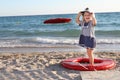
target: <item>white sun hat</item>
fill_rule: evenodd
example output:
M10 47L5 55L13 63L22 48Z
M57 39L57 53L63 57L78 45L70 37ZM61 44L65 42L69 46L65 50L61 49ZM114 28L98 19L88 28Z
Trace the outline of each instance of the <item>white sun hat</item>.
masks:
M82 13L87 12L92 13L92 10L91 12L89 8L85 8L84 12L83 10Z

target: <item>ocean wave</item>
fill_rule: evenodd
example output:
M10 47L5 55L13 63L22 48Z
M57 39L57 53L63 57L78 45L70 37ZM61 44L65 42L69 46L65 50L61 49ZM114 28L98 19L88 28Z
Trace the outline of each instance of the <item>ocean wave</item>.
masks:
M8 36L15 37L19 37L17 36L22 37L32 37L37 36L44 37L42 36L49 37L79 37L79 36L81 32L81 30L79 29L69 29L65 30L48 30L50 31L46 30L0 30L0 35L1 33L0 37L10 37ZM120 35L120 30L96 30L95 33L96 33L96 37L102 36L103 37L109 36L110 37L120 37L119 33Z
M100 44L120 44L120 39L114 39L108 38L110 39L105 38L107 39L97 39L97 43Z
M104 37L109 37L107 36L112 37L120 37L120 30L116 30L108 31L110 30L106 31L108 30L103 31L105 30L99 30L95 32L97 37L101 36Z
M119 20L118 22L111 22L113 21L109 22L104 22L106 21L97 23L98 26L103 25L111 25L116 26L114 25L120 26Z
M37 38L34 40L42 43L46 43L57 44L78 44L78 38ZM120 39L115 39L107 38L105 39L97 39L97 43L100 44L120 44Z
M79 39L77 38L70 38L56 37L47 37L49 38L41 37L37 37L35 38L31 38L17 39L6 39L0 40L0 47L41 47L41 44L52 44L57 45L55 44L68 45L78 45L78 43ZM116 39L108 38L102 39L104 38L100 39L97 39L97 44L120 44L120 38Z

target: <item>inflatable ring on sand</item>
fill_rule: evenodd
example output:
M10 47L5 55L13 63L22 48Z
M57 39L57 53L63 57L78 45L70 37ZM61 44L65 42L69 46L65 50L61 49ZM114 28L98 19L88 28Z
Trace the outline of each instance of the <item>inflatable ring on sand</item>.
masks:
M74 70L88 71L100 70L104 70L111 69L115 67L115 62L113 60L109 59L94 59L94 64L95 62L94 66L90 66L89 61L89 59L87 58L74 58L70 59L67 59L62 61L61 64L63 67Z
M69 18L56 18L54 19L49 19L44 21L44 24L51 24L64 23L68 23L72 20Z

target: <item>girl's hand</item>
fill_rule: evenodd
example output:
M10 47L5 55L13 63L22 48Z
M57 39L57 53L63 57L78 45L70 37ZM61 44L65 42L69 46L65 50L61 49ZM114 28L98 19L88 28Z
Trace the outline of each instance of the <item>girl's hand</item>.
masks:
M76 23L79 24L81 23L80 19L79 19L82 14L82 12L80 11L77 16L76 19Z
M83 13L81 11L77 14L79 15L82 15Z
M91 16L93 18L95 18L95 15L92 11Z
M93 13L91 13L91 15L93 26L96 26L97 22L96 17L95 19L95 14Z

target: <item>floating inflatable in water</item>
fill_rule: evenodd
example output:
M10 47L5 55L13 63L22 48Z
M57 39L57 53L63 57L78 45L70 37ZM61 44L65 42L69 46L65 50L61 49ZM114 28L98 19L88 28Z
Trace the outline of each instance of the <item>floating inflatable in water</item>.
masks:
M72 20L69 18L55 18L53 19L49 19L44 21L44 24L51 24L64 23L68 23Z
M74 70L87 71L101 70L105 70L114 68L116 64L115 63L113 60L109 59L94 59L95 64L93 65L95 66L90 66L89 62L89 58L73 58L71 59L67 59L62 61L61 64L63 67Z

